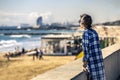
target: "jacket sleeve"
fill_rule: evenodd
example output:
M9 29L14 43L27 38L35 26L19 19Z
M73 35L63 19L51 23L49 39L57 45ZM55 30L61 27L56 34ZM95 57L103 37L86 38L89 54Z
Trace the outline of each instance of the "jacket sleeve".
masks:
M82 38L82 46L84 55L83 56L83 62L87 61L85 62L87 62L89 57L89 38L88 33L83 33Z

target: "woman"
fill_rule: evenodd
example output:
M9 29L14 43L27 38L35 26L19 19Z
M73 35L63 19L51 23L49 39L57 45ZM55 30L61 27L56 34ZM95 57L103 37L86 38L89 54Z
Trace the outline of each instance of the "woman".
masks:
M97 32L94 30L92 28L91 23L92 25L92 20L91 16L87 14L84 14L80 16L80 25L84 30L82 37L82 45L84 54L83 59L83 66L84 70L88 70L85 68L88 68L89 76L89 80L105 80L104 71L103 59L102 54L100 47L99 38Z

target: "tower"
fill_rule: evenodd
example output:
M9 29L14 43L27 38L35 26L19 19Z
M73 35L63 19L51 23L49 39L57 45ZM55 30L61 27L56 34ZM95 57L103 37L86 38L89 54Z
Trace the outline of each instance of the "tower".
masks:
M42 20L43 22L42 17L41 15L40 18L39 16L36 23L38 27L39 25L39 27L42 26Z

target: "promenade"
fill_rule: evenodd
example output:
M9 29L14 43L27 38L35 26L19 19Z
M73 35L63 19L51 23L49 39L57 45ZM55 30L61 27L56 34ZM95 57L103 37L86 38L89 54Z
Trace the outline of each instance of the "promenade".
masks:
M82 61L83 60L79 59L77 60L76 60L70 63L54 69L40 75L39 75L36 77L30 80L87 80L86 74L83 72L82 71ZM120 72L120 67L119 69L120 65L120 44L118 43L116 44L115 44L109 47L104 48L102 51L104 60L105 70L106 80L117 80L119 78Z

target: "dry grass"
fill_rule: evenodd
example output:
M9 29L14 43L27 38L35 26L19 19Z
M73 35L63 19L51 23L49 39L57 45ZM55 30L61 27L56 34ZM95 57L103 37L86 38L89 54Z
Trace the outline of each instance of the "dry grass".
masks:
M12 58L11 59L8 63L6 60L6 59L1 56L0 57L0 80L28 80L34 77L47 71L54 68L58 67L58 66L66 64L74 60L75 57L73 56L44 56L44 60L37 60L37 59L34 61L33 62L32 56L24 56L20 57Z

